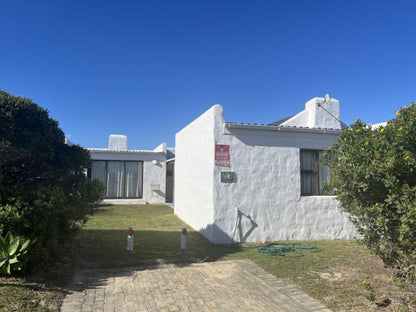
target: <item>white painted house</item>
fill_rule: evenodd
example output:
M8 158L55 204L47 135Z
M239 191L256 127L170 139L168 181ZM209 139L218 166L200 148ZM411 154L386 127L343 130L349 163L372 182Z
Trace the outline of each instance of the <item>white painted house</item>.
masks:
M92 179L98 179L105 185L105 196L104 203L122 204L149 203L164 203L166 195L166 161L167 149L164 142L153 150L128 150L127 145L127 137L124 135L110 135L109 140L109 144L107 149L93 148L86 148L90 153L92 161L92 166L87 175Z
M222 105L215 105L176 134L175 159L175 214L201 233L213 243L248 242L287 240L350 239L358 235L346 214L340 212L339 205L335 197L325 194L322 187L328 176L328 169L319 165L318 160L320 153L330 147L345 125L340 121L339 100L331 99L328 95L324 98L316 97L307 102L304 110L293 116L269 125L256 125L224 122Z

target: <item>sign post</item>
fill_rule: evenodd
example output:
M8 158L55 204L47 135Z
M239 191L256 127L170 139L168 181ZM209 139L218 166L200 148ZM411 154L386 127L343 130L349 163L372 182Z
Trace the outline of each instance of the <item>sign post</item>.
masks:
M188 233L186 228L185 227L181 229L181 249L185 250L186 248L187 233Z
M128 229L127 244L127 250L128 252L132 252L133 250L133 236L134 234L133 227L129 227Z

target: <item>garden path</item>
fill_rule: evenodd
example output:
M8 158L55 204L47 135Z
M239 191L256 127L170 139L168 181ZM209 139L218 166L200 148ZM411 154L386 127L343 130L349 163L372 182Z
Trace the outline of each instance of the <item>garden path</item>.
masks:
M223 261L187 264L166 264L109 270L81 270L74 281L73 287L63 302L61 312L86 311L132 311L145 312L182 311L263 311L330 311L329 309L291 285L266 272L251 261L243 260Z

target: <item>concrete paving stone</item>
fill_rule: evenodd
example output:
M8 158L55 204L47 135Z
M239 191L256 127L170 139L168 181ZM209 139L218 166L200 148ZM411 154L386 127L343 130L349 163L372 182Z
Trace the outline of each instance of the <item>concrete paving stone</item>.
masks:
M80 311L85 312L90 312L94 311L93 309L93 305L83 305L82 308L82 310Z
M224 312L247 311L259 312L276 311L313 311L322 312L330 310L295 287L271 275L250 261L244 260L236 260L189 264L173 264L106 270L84 270L79 272L75 278L72 286L61 307L61 312L79 311L83 312L92 311L114 311L179 312L218 311Z
M93 311L96 312L104 312L104 306L95 306L94 304Z
M137 309L140 310L147 310L147 307L145 303L137 303Z
M169 305L169 310L172 312L179 312L181 310L179 306L175 304L171 304L173 305Z
M194 304L193 302L189 304L189 306L191 310L192 311L196 310L200 310L200 306L195 303Z

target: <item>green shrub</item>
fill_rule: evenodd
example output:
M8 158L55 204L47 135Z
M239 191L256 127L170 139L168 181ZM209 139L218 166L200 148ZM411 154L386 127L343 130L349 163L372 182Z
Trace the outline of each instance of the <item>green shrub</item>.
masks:
M27 257L27 253L30 240L22 238L18 236L13 236L11 232L8 232L5 237L0 235L0 269L2 273L10 275L13 271L17 270L21 270L26 261Z
M359 120L343 131L333 146L331 151L323 161L330 167L331 177L330 186L340 202L344 210L350 214L352 220L363 237L363 242L388 265L397 268L404 277L413 278L416 266L416 105L412 103L411 107L404 107L396 112L397 117L389 121L385 127L373 129Z
M36 248L42 248L42 254L46 248L52 255L59 241L69 241L72 235L86 220L86 215L92 212L93 206L102 196L102 186L98 181L92 182L86 177L85 173L90 164L90 156L88 151L79 146L65 144L64 135L57 122L50 117L47 111L28 99L14 96L0 90L0 234L4 234L9 231L28 238L37 240Z

